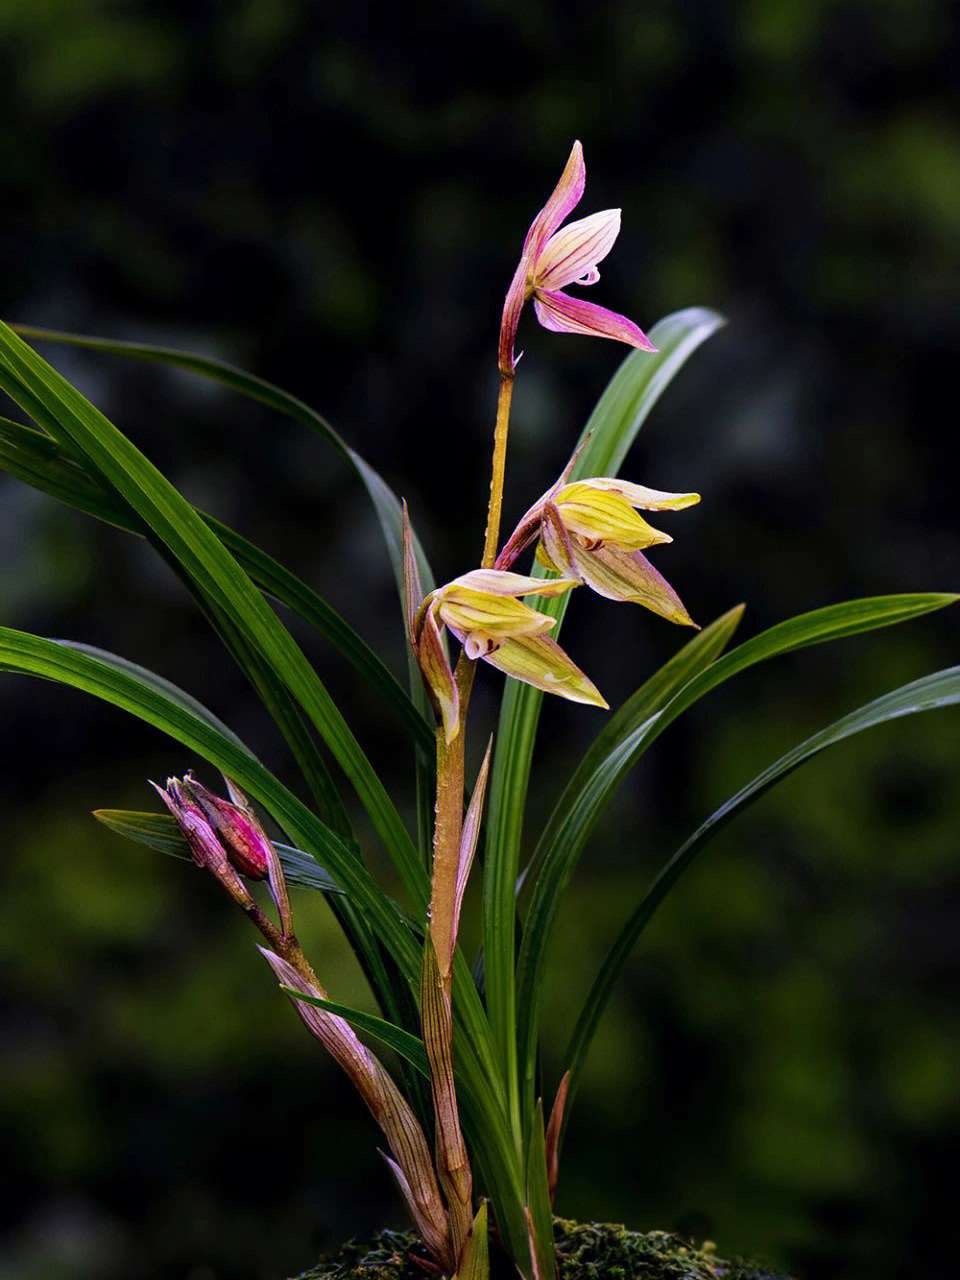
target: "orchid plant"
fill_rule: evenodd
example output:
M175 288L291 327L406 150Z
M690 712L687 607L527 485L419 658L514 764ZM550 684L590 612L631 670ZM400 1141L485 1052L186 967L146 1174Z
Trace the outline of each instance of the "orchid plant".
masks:
M670 493L618 478L619 468L654 402L691 353L723 322L712 312L693 308L668 317L645 335L631 320L564 290L594 283L619 231L619 209L568 222L585 189L581 144L576 142L559 182L527 233L503 310L490 498L480 563L437 587L407 511L379 475L306 405L260 379L219 361L178 351L33 329L0 327L0 386L34 424L0 420L0 466L32 486L149 541L189 589L289 743L309 800L274 776L230 729L190 695L157 675L106 652L0 628L0 670L38 676L86 691L147 721L223 774L225 797L187 773L156 788L167 812L98 811L106 826L165 852L185 854L219 883L261 934L260 952L306 1027L349 1076L382 1133L386 1159L421 1241L427 1270L483 1280L493 1239L528 1280L555 1276L552 1212L564 1127L591 1040L620 970L661 900L719 827L803 761L850 735L886 720L960 701L960 668L944 670L883 695L802 742L745 785L692 832L619 927L569 1039L563 1076L542 1093L538 1059L545 960L558 910L595 821L627 773L669 724L718 685L779 654L916 617L957 599L947 594L903 595L851 601L792 618L728 650L743 609L736 607L701 630L645 552L670 539L639 514L676 512L699 501L698 493ZM322 436L365 486L387 538L411 663L410 690L310 587L233 530L193 508L121 432L32 349L24 338L65 343L183 368L271 406ZM557 642L570 596L582 589L631 603L696 633L604 723L559 790L551 815L530 848L523 816L543 693L585 705L584 716L610 710L600 691ZM517 331L527 302L548 331L609 338L633 347L583 431L567 466L502 542L500 526ZM321 679L267 600L290 607L344 655L409 735L416 764L421 823L411 834ZM287 883L323 894L365 973L378 1014L343 1006L328 993L297 940ZM465 765L471 691L481 661L506 675L497 733L468 792ZM398 872L404 899L397 902L375 883L316 734L336 762ZM482 862L482 964L470 964L457 940L465 889L475 862ZM386 1048L398 1064L391 1072L376 1054ZM284 838L269 837L258 810Z

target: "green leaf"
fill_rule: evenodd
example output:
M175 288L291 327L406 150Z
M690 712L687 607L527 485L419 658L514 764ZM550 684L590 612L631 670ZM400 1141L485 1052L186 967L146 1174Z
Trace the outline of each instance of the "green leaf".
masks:
M251 578L269 596L293 610L299 616L314 626L351 664L394 713L405 730L432 761L434 731L431 720L427 719L376 653L317 593L259 548L216 519L202 512L198 513ZM93 478L60 444L41 432L0 417L0 467L35 488L82 511L140 536L145 532L143 524L120 497Z
M318 434L350 465L366 489L382 527L398 588L402 591L402 568L400 554L402 540L400 502L381 476L351 448L323 417L304 402L273 384L219 359L155 345L120 341L23 325L12 326L14 332L31 341L47 341L167 366L210 379L246 397L267 405ZM421 547L416 548L424 591L428 592L436 584Z
M948 606L960 600L960 593L904 593L846 601L797 616L775 625L723 656L681 690L653 731L656 736L680 714L706 693L736 674L759 662L803 648L901 623Z
M483 1201L477 1213L464 1248L457 1275L457 1280L489 1280L490 1273L487 1210L487 1203Z
M8 328L0 323L0 385L51 435L81 452L89 465L130 505L168 549L206 598L227 616L295 696L345 772L386 847L417 910L425 909L429 893L427 878L418 853L380 781L326 689L300 649L240 566L187 502L125 436Z
M952 667L917 680L884 695L826 727L778 759L711 814L667 862L611 947L584 1005L564 1060L570 1065L572 1089L575 1085L599 1020L625 962L651 917L684 870L690 866L709 838L740 811L813 756L855 734L898 718L960 703L960 667Z
M188 695L171 696L166 681L143 679L131 663L0 627L0 671L38 676L85 691L152 724L232 778L257 803L263 806L295 845L315 857L367 921L414 993L419 989L422 938L393 901L377 886L351 850L243 747L215 727L215 717L196 711ZM483 1010L462 954L458 951L454 964L455 1015L463 1032L458 1041L458 1060L465 1079L469 1081L479 1113L472 1133L482 1146L487 1169L496 1166L498 1183L508 1195L519 1179L499 1082L494 1072ZM520 1230L509 1201L498 1201L498 1214L513 1215L513 1234Z
M699 697L755 663L798 649L908 620L953 602L957 596L940 594L915 594L850 601L802 615L772 627L723 656L717 656L736 624L738 611L733 610L696 637L640 689L610 718L577 768L547 824L534 856L533 865L541 867L527 916L518 967L518 1028L521 1068L527 1093L532 1089L537 1049L538 1007L549 935L561 896L569 881L586 839L600 813L628 771L662 731Z
M542 1100L538 1099L530 1114L529 1133L525 1164L526 1174L526 1200L532 1232L531 1245L536 1255L534 1274L538 1280L557 1280L556 1256L553 1240L553 1218L546 1158L546 1150Z
M516 1128L521 1124L516 1051L516 1024L514 963L515 886L519 869L523 820L536 730L543 694L532 686L507 680L500 713L496 752L491 782L484 882L484 947L487 1008L503 1076L507 1079L512 1117ZM582 450L570 479L616 475L651 408L693 351L725 322L719 314L705 309L690 308L663 319L649 332L658 354L634 352L627 356L603 394L581 435ZM557 639L569 596L545 600L539 596L528 603L557 620L550 636ZM544 570L534 565L533 576L544 576Z
M166 854L191 861L191 852L171 814L102 809L93 811L93 817L117 834ZM323 871L312 856L290 845L275 841L274 846L278 853L286 878L290 883L329 894L340 894L344 892L327 873Z
M636 691L624 705L610 717L572 775L543 831L524 879L535 884L524 926L517 970L518 1010L518 1041L523 1090L528 1103L532 1103L536 1067L539 1008L549 938L563 894L567 889L585 840L599 813L635 760L637 731L661 710L681 688L716 659L733 635L742 615L743 607L734 608L701 631Z
M348 1006L302 992L294 988L281 986L281 990L298 1000L326 1010L343 1018L357 1030L363 1032L381 1044L396 1052L415 1068L424 1077L429 1080L429 1066L423 1040L389 1021Z

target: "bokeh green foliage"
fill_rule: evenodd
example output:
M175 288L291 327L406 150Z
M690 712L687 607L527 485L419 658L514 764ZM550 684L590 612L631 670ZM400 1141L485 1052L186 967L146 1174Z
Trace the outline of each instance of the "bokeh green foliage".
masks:
M688 302L719 306L732 324L657 410L630 474L655 485L701 488L705 501L662 564L701 622L744 598L746 632L796 611L864 592L956 587L955 444L941 411L953 401L960 147L950 100L958 41L955 9L937 0L754 0L726 5L478 3L439 19L432 8L264 1L210 6L5 1L0 6L0 54L10 108L0 121L5 310L18 319L209 347L303 393L408 495L439 572L458 572L477 555L490 411L493 331L520 238L575 134L583 138L596 205L623 204L624 230L603 299L645 323ZM600 1034L570 1132L560 1210L690 1230L827 1280L942 1271L953 1219L941 1172L955 1163L960 1125L951 1067L957 1060L957 721L948 715L853 742L795 776L722 835L651 928ZM276 1276L311 1262L318 1247L397 1211L365 1118L274 994L241 924L190 868L125 845L83 815L97 805L143 807L143 780L191 765L153 736L63 693L4 682L3 1000L9 1026L2 1070L4 1267L22 1277ZM613 920L705 813L784 748L880 690L956 659L956 623L946 615L749 676L656 746L589 847L557 952L548 1025L564 1028ZM276 421L170 376L57 357L179 482L311 580L373 640L395 606L373 529L340 471ZM280 767L285 761L185 600L134 546L1 480L0 595L5 621L126 651L197 692ZM511 457L516 513L550 481L611 368L593 345L527 333ZM607 696L629 692L675 643L647 620L628 623L590 667ZM363 994L320 903L311 903L300 926L324 981L346 1002ZM538 775L548 779L589 740L583 722L551 710ZM352 685L346 693L395 791L408 781ZM283 1136L284 1160L264 1172L243 1141L249 1122ZM582 659L611 628L602 605L566 638ZM467 460L477 518L441 482L452 460ZM398 633L384 651L401 671Z

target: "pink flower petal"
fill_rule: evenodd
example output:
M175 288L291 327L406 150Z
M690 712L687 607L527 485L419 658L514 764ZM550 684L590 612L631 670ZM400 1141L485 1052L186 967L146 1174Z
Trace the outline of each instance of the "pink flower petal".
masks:
M585 185L585 169L581 144L578 139L574 144L564 170L556 187L529 229L523 248L523 257L529 256L535 260L545 242L559 227L582 198Z
M507 376L512 375L515 367L514 346L520 315L529 295L528 288L541 248L581 199L585 184L585 171L581 144L576 140L562 175L554 191L531 225L524 242L521 258L507 293L503 311L499 343L499 366L501 373Z
M512 374L516 363L514 353L515 339L521 313L527 298L527 278L530 261L525 252L519 263L505 299L501 324L498 355L499 368L502 374Z
M611 338L649 352L657 350L638 327L624 316L585 300L573 298L561 292L536 290L534 305L538 320L546 328L553 331Z
M547 290L556 290L574 282L593 283L600 277L595 265L604 259L610 251L619 233L621 212L618 208L597 213L564 226L545 243L537 260L535 280L538 287Z

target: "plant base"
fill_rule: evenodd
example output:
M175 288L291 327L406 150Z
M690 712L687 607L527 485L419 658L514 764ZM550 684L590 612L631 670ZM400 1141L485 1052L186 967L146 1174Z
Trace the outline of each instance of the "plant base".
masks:
M557 1218L554 1225L559 1267L559 1280L785 1280L756 1263L718 1258L710 1244L698 1247L665 1231L633 1232L615 1224L581 1224ZM296 1280L427 1280L433 1273L418 1262L425 1256L414 1233L386 1231L372 1241L347 1243L336 1257L324 1260ZM500 1269L494 1261L491 1280L509 1280L517 1274L509 1265Z

